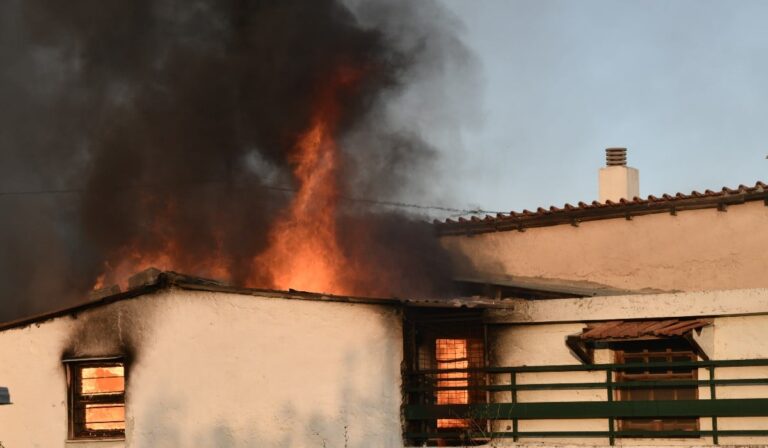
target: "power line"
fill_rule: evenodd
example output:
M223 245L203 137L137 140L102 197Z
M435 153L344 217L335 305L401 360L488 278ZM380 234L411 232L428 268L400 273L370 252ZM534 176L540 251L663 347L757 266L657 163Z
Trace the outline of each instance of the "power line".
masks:
M502 212L479 209L464 209L433 205L416 204L404 202L388 201L362 197L340 196L338 197L345 201L364 203L394 207L450 212L455 214L451 216L457 216L469 214L497 214ZM68 194L81 194L87 191L83 188L67 188L62 189L23 190L11 191L0 191L0 196L28 196L45 195ZM195 185L225 183L229 181L196 181L175 183L155 184L146 184L130 186L114 187L113 190L117 191L122 190L143 189L176 186ZM296 188L270 185L255 185L256 188L287 193L296 193Z

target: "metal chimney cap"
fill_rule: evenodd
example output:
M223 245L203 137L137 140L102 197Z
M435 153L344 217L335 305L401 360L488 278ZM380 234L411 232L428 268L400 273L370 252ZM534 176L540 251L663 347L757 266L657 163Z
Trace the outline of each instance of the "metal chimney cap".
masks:
M626 156L627 148L615 147L611 148L606 148L606 166L626 166Z

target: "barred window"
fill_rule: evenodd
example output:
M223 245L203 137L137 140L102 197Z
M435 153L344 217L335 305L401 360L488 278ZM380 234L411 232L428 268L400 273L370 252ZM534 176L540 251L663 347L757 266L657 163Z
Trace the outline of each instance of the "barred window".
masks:
M447 339L437 338L435 342L436 365L438 370L467 369L469 366L468 339ZM469 387L469 372L447 372L437 374L437 387L465 388ZM436 404L469 404L469 389L453 389L451 390L437 390ZM471 423L465 419L437 419L437 428L467 428Z
M696 361L698 356L683 342L672 340L658 340L656 341L639 341L627 344L617 351L617 363L628 364L642 364L642 367L618 372L616 381L625 382L697 380L697 369L690 367L658 367L653 365L658 363ZM668 387L661 386L655 387L621 388L618 392L618 399L632 401L679 400L694 400L698 398L698 389L694 386L680 386ZM657 418L625 418L619 420L620 430L628 431L698 431L699 418L675 418L662 416Z
M409 391L406 399L408 404L440 405L468 405L486 403L488 399L486 390L487 376L483 370L486 366L486 355L485 346L486 330L482 320L482 310L431 309L410 308L406 311L405 340L405 353L408 371L404 373L405 387L415 389ZM426 443L441 446L472 446L488 442L486 438L468 439L470 433L490 432L487 420L469 418L463 411L463 406L457 406L440 418L407 421L406 432L423 435L415 443L420 445Z
M109 360L70 360L66 361L68 377L69 399L69 433L71 439L94 438L123 438L125 431L125 367L123 362L114 358Z

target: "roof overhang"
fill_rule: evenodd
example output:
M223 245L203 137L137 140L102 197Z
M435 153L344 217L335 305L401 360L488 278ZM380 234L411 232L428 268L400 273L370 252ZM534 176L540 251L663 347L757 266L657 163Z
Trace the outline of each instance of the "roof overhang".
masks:
M548 208L539 208L535 211L524 210L520 212L500 213L494 216L488 215L484 217L473 216L468 219L460 218L456 221L450 219L434 222L439 236L465 236L483 233L505 231L524 231L528 228L545 227L567 224L578 227L581 222L609 219L623 219L630 220L636 216L660 213L668 213L673 216L682 211L715 208L720 211L726 211L728 207L755 201L762 201L768 206L768 185L762 182L757 182L754 186L741 185L735 189L725 187L718 191L707 190L702 193L695 190L689 194L678 193L674 195L665 194L660 197L649 196L645 199L635 198L629 200L623 199L617 202L609 201L602 203L595 201L590 204L580 202L575 206L567 203L561 208L552 206Z
M702 359L710 359L692 335L694 331L699 331L704 327L711 325L712 321L707 319L657 319L653 320L644 320L626 321L620 320L590 324L579 334L571 335L566 338L566 344L581 361L591 365L594 361L593 353L595 348L600 348L623 342L681 338L686 340Z

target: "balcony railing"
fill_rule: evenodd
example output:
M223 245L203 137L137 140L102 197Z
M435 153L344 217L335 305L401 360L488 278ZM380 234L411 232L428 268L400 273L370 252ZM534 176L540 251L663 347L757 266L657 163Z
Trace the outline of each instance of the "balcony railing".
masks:
M404 436L415 444L437 439L480 440L504 438L582 438L586 437L607 438L612 445L618 437L711 437L714 444L718 444L720 437L751 437L768 436L768 422L763 429L718 429L718 418L731 417L768 417L768 398L717 398L719 394L728 396L735 387L768 386L768 369L753 369L757 367L768 367L768 359L730 360L645 363L503 367L492 367L479 369L422 370L406 374L405 391L408 397L404 412L408 427ZM616 427L617 420L625 418L690 418L711 419L711 430L659 431L621 430ZM615 392L622 389L663 388L696 387L699 391L699 400L617 401ZM608 431L580 431L564 430L542 431L519 431L519 421L534 419L556 420L561 419L607 419ZM696 369L701 377L705 371L707 379L689 380L639 381L616 382L614 373L649 368L658 369ZM521 402L518 398L519 392L526 391L596 391L604 397L603 401L551 401ZM557 372L590 372L594 375L601 375L602 381L529 383L521 381L522 377ZM438 391L477 390L486 391L486 403L454 404L435 404ZM452 373L467 373L467 386L441 386L439 374ZM465 419L470 422L466 429L458 430L437 429L436 421L440 419ZM494 422L512 422L500 432ZM718 378L716 374L725 370L730 378ZM756 378L750 376L756 371L764 377ZM768 397L768 393L764 389L760 395Z

